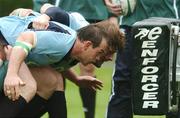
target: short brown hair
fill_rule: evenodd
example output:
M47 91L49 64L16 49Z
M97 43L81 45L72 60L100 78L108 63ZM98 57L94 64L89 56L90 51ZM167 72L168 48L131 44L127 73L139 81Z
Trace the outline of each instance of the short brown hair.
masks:
M124 35L114 23L110 22L107 20L103 21L97 23L91 24L85 27L78 30L77 32L78 37L81 41L90 40L93 44L94 49L95 47L99 46L103 38L107 41L108 47L111 50L123 49L124 45Z

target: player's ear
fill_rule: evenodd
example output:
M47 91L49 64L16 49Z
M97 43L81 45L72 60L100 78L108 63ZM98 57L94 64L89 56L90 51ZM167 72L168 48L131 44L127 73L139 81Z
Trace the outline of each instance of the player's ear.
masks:
M91 45L92 47L92 42L90 41L83 41L84 47L85 50L89 48Z

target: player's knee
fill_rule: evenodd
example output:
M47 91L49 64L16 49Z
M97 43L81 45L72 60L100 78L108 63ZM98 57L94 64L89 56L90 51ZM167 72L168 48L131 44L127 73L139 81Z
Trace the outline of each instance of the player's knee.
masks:
M55 91L64 91L64 79L61 77L60 76L57 80L57 85Z
M49 91L54 91L56 89L57 83L58 82L57 78L53 78L49 79L46 83L44 87L47 89L49 89Z
M29 89L31 89L31 93L29 94L35 95L37 91L37 84L38 83L34 82L33 83L29 85Z
M35 81L30 81L32 82L26 82L26 85L20 88L21 90L21 96L28 102L34 97L37 91L37 85Z
M53 91L56 87L57 85L57 81L56 70L55 72L52 68L48 67L41 67L35 68L31 67L31 71L33 75L36 80L37 84L37 90L40 92L45 92L45 93L49 91Z
M43 82L44 83L39 84L38 87L37 94L43 98L45 99L49 99L49 98L54 92L57 86L57 79L53 78L47 80L46 78Z
M57 78L54 77L50 78L44 79L42 83L38 85L38 91L45 93L44 92L46 93L48 92L52 92L56 89L57 83Z

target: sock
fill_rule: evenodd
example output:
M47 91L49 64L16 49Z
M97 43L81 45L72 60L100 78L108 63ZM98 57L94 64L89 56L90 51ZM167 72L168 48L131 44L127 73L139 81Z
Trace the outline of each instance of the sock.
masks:
M12 118L16 117L17 114L23 110L23 109L27 103L25 99L21 96L20 96L18 100L14 101L10 100L8 97L4 96L2 97L1 95L0 104L0 117L5 118Z
M95 116L94 117L95 113L95 106L96 96L96 92L90 89L86 88L80 88L79 91L80 89L80 94L83 104L85 114L85 118L94 118Z
M55 91L51 97L48 101L47 105L47 109L49 114L49 118L67 118L67 112L66 101L64 91Z
M20 112L17 116L17 118L23 117L24 118L37 118L41 116L42 112L43 111L44 111L46 103L47 103L47 100L46 100L38 95L36 94L34 97L26 106L22 111L23 112Z
M47 108L46 107L47 103L45 104L40 108L39 113L38 112L34 118L40 118L47 112Z

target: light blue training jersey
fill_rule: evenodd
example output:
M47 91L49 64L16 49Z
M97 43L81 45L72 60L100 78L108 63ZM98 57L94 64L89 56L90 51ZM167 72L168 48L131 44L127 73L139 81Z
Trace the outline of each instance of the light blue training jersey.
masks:
M78 63L77 60L74 60L68 57L67 58L67 54L72 47L74 43L76 37L76 33L72 29L76 30L81 28L89 24L84 18L83 16L77 13L68 13L69 17L69 27L73 28L71 29L66 26L53 22L57 25L60 26L59 31L60 32L48 31L53 29L57 26L51 26L51 28L45 31L46 30L40 31L35 31L35 32L37 39L37 43L35 48L31 51L27 57L26 61L28 64L41 65L47 65L51 64L52 67L61 72L73 66L77 63ZM27 28L31 22L40 15L42 15L37 12L32 13L35 16L21 17L11 16L0 18L0 30L5 38L8 42L9 44L13 46L14 45L17 38L21 32L31 30ZM1 69L0 67L0 75L1 73L0 80L0 88L2 88L2 86L5 75L7 68L7 63L6 61ZM66 54L66 58L64 58L65 56Z
M61 67L61 64L58 64L72 48L74 43L76 39L76 32L70 28L62 24L54 22L53 23L51 22L49 27L47 30L35 31L34 30L37 41L36 46L31 50L26 59L26 63L32 63L36 65L40 66L44 65L57 64ZM0 18L0 30L3 35L8 43L13 46L14 46L15 43L17 38L20 34L21 32L28 31L32 31L32 29L28 29L29 24L37 17L33 16L30 16L22 18L21 17L11 16L6 16L8 17L4 17ZM8 62L6 60L3 65L0 68L0 91L2 90L3 86L4 79L6 74Z
M27 57L27 62L29 62L29 61L37 65L47 65L55 63L61 60L69 51L72 47L75 41L76 37L76 32L70 28L62 24L54 22L53 23L51 22L49 28L50 26L50 29L44 30L34 31L36 36L37 42L35 48L33 48ZM21 17L11 16L7 16L9 17L4 17L0 18L0 30L5 38L9 44L13 46L14 45L17 38L21 32L28 31L32 29L27 29L28 25L34 20L35 16L30 16L22 18ZM50 31L52 30L57 30L55 31Z

